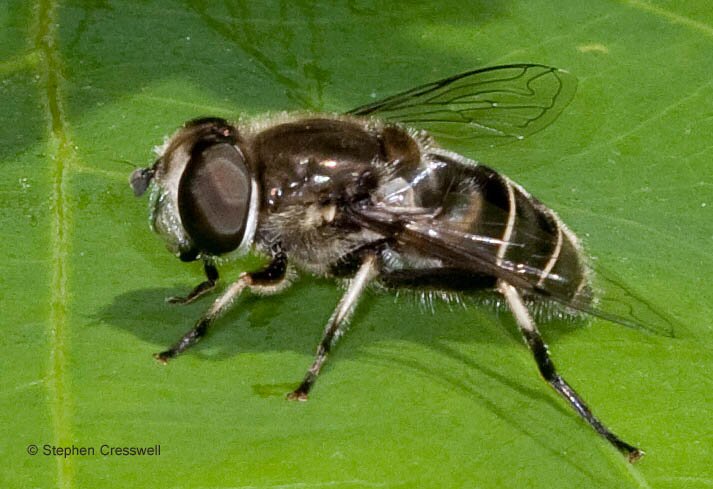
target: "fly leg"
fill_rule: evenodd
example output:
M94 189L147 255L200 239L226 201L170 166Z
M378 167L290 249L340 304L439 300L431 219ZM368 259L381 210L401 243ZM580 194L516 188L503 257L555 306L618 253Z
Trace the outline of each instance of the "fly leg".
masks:
M325 328L323 336L317 350L316 356L299 387L288 395L289 400L306 401L308 396L331 349L339 337L343 334L349 318L363 292L370 281L378 275L378 260L376 255L368 254L364 258L357 272L329 320Z
M625 442L612 432L597 418L593 414L582 398L575 391L557 372L550 358L548 350L529 312L516 288L501 279L498 283L498 289L505 297L526 342L533 355L541 375L572 407L578 414L604 438L628 458L629 462L634 462L644 455L643 451Z
M273 251L273 259L266 267L259 271L241 274L237 281L231 284L223 294L217 298L205 314L200 318L192 329L187 332L173 345L169 349L153 355L155 359L164 364L169 360L177 356L198 342L205 334L210 325L223 313L227 310L237 297L242 293L245 288L264 294L274 293L283 289L289 283L286 278L287 264L287 257L281 249L277 248Z
M167 303L183 305L191 303L213 290L215 287L219 278L218 270L212 262L207 259L204 263L204 271L207 279L198 285L185 297L179 296L173 296L166 299Z

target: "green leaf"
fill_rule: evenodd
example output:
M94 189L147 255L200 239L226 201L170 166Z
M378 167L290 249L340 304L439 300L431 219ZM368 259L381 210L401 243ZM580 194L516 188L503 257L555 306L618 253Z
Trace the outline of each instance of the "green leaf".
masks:
M0 156L1 248L0 300L2 315L0 480L2 487L351 488L505 487L696 488L712 486L710 415L713 405L713 166L709 162L713 152L713 11L707 1L546 2L541 0L412 2L222 2L6 0L0 12ZM202 278L199 266L179 263L147 229L146 201L133 198L127 182L131 165L144 166L152 161L152 148L186 119L207 114L237 119L282 110L343 111L402 90L473 68L519 62L541 63L565 69L578 77L577 96L556 122L523 141L493 148L463 144L451 148L499 169L551 206L582 239L597 268L606 271L605 294L625 302L629 292L673 318L674 338L594 320L571 323L554 320L540 324L559 369L613 430L648 453L634 467L582 422L541 379L508 314L477 305L464 309L435 304L433 314L409 298L373 294L366 298L307 403L289 403L282 397L300 381L340 292L329 280L305 277L279 296L242 298L199 346L164 368L150 358L189 328L209 303L178 307L163 303L164 297L187 291ZM162 447L158 456L101 456L100 446L156 446ZM45 455L45 446L95 448L95 455ZM257 263L251 257L220 270L226 281ZM27 454L30 443L39 446L39 455Z

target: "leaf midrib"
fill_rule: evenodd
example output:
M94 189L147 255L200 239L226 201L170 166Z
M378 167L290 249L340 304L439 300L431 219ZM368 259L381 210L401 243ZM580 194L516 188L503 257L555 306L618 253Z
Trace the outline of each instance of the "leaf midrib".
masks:
M37 14L32 34L34 48L42 60L35 66L40 80L40 97L45 105L48 135L49 174L51 181L50 206L51 210L50 231L51 260L49 326L48 335L49 347L48 382L48 401L52 421L53 443L57 446L68 445L71 441L71 395L68 388L67 358L68 260L70 241L70 211L67 201L67 177L70 163L74 158L74 149L67 131L68 126L64 117L60 88L61 80L61 59L57 43L57 21L56 17L57 3L52 0L39 0L36 9ZM71 458L57 457L57 486L64 489L73 486L73 466Z

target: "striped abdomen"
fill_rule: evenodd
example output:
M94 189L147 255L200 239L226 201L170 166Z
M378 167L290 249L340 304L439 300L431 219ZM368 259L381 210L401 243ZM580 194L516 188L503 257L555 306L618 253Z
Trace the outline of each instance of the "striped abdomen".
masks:
M451 153L439 151L431 156L433 163L414 187L420 206L440 209L436 218L439 227L456 231L465 240L475 236L479 241L478 246L487 251L497 265L522 275L531 284L562 300L588 301L591 294L588 281L588 272L576 237L569 231L556 214L517 184L493 170Z

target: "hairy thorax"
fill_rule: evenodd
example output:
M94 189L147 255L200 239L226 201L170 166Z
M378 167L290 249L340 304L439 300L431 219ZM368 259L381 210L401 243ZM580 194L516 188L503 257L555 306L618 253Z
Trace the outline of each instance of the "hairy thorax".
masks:
M344 214L344 209L362 200L371 199L384 176L380 168L386 161L401 161L408 157L418 159L419 147L395 147L405 141L414 141L403 130L390 126L372 125L346 118L338 119L307 118L288 121L254 133L251 139L253 151L252 157L258 169L263 190L261 218L256 235L259 247L266 248L277 239L300 267L315 273L326 273L337 260L354 249L382 237L378 234L350 224Z

